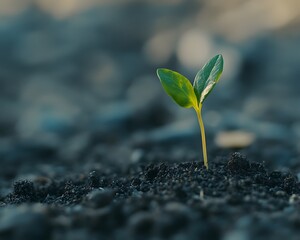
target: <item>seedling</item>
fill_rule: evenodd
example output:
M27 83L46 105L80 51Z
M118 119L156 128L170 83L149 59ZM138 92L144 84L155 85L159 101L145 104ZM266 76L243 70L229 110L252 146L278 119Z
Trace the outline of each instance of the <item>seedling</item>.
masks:
M206 144L205 130L202 118L202 114L201 112L203 103L206 98L215 86L219 80L223 70L223 59L222 55L217 55L209 60L204 66L197 74L194 80L193 87L189 80L185 77L179 73L168 69L162 68L157 69L157 74L166 93L180 106L185 108L189 108L193 107L196 112L201 134L204 164L208 170L208 164Z

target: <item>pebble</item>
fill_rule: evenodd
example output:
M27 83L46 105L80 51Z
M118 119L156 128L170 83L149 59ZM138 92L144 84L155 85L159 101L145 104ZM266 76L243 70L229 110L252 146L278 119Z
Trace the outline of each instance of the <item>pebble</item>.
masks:
M215 139L215 143L218 144L216 145L222 148L244 148L250 146L255 140L255 136L253 133L242 131L238 130L240 131L230 131L222 132L218 133L218 134Z
M94 208L102 208L108 205L112 202L114 197L114 193L112 190L102 189L95 189L86 196L86 202L87 206Z
M108 207L104 207L104 208L92 210L87 210L84 212L85 218L85 224L91 229L99 231L99 230L103 230L112 226L109 226L110 223L110 219L111 219L113 214L112 209L113 208Z
M300 202L300 196L297 194L292 194L289 199L289 203L292 204L299 204Z
M136 149L134 150L133 150L131 155L130 157L130 161L133 163L137 163L141 161L145 155L145 152L141 149Z
M286 195L286 192L284 191L279 190L281 191L276 191L275 194L277 196L282 197Z
M300 172L298 172L296 176L297 176L298 181L300 181Z
M250 236L248 236L248 235L245 231L239 230L235 230L231 231L224 236L222 240L250 240Z
M150 233L153 229L154 223L154 219L153 215L147 212L139 212L134 214L129 218L128 223L129 227L131 230L133 232L137 234L145 234Z
M45 214L39 210L37 210L41 208L40 207L24 205L22 205L15 207L8 207L4 209L1 209L0 214L0 239L4 239L1 237L11 237L8 239L15 239L19 240L24 239L37 240L44 239L46 240L51 239L51 229Z

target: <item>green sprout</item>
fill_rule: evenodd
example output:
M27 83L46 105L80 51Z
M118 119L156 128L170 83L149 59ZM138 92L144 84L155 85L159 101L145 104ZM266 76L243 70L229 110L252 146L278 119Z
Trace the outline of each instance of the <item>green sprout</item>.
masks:
M207 62L204 66L197 74L194 80L193 87L189 80L185 77L177 72L168 69L162 68L157 69L157 74L164 89L169 96L180 106L185 108L189 108L193 107L196 112L198 120L201 133L204 164L208 170L208 165L206 143L205 131L201 112L203 103L206 98L219 80L223 70L223 57L219 54L214 57Z

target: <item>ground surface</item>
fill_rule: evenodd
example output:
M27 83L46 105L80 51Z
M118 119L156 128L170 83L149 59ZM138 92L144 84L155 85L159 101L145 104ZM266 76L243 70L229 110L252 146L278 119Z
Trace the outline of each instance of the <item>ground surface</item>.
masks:
M61 178L36 177L33 181L21 180L14 183L12 192L1 199L1 214L0 227L1 239L97 239L101 238L112 239L242 239L296 239L299 232L300 216L299 212L300 202L300 184L294 175L277 171L267 172L263 165L249 161L239 153L234 153L227 159L211 162L209 171L205 169L202 163L196 162L168 163L155 163L148 165L135 165L121 172L111 169L104 171L93 171L88 174L82 174L68 178Z
M123 0L115 3L93 0L85 7L81 6L83 1L50 1L46 0L22 1L10 0L8 4L1 5L0 16L0 240L49 239L57 240L106 239L215 239L219 240L286 239L299 239L300 225L300 143L300 119L299 18L297 0L279 1L228 1L224 2L208 1L153 1ZM207 59L221 52L225 58L224 74L203 108L203 116L206 129L210 169L206 170L202 165L200 136L195 114L192 110L177 107L164 92L155 73L157 67L165 67L179 71L191 80ZM240 138L229 148L224 145L233 140L229 134L221 144L216 141L221 134L234 130L251 134L254 138L241 149L237 149L242 142Z

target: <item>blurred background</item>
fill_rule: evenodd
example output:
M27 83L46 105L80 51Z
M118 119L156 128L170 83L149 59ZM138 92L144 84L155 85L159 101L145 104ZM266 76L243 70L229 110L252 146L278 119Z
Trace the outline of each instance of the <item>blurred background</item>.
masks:
M152 161L176 160L180 161L197 160L201 154L201 141L194 111L180 108L165 94L156 76L156 67L166 67L180 72L191 80L207 60L219 53L223 54L225 61L223 77L212 94L208 97L203 110L206 127L210 157L224 157L229 152L240 148L252 160L264 162L271 167L300 169L300 97L299 93L300 83L300 1L296 0L230 0L226 1L208 0L195 1L173 0L121 0L117 1L99 0L0 0L0 163L6 167L2 174L9 178L18 174L18 164L22 164L30 170L37 164L42 164L42 171L48 172L47 164L59 163L69 167L77 162L81 164L88 161L100 162L135 163L145 159Z

